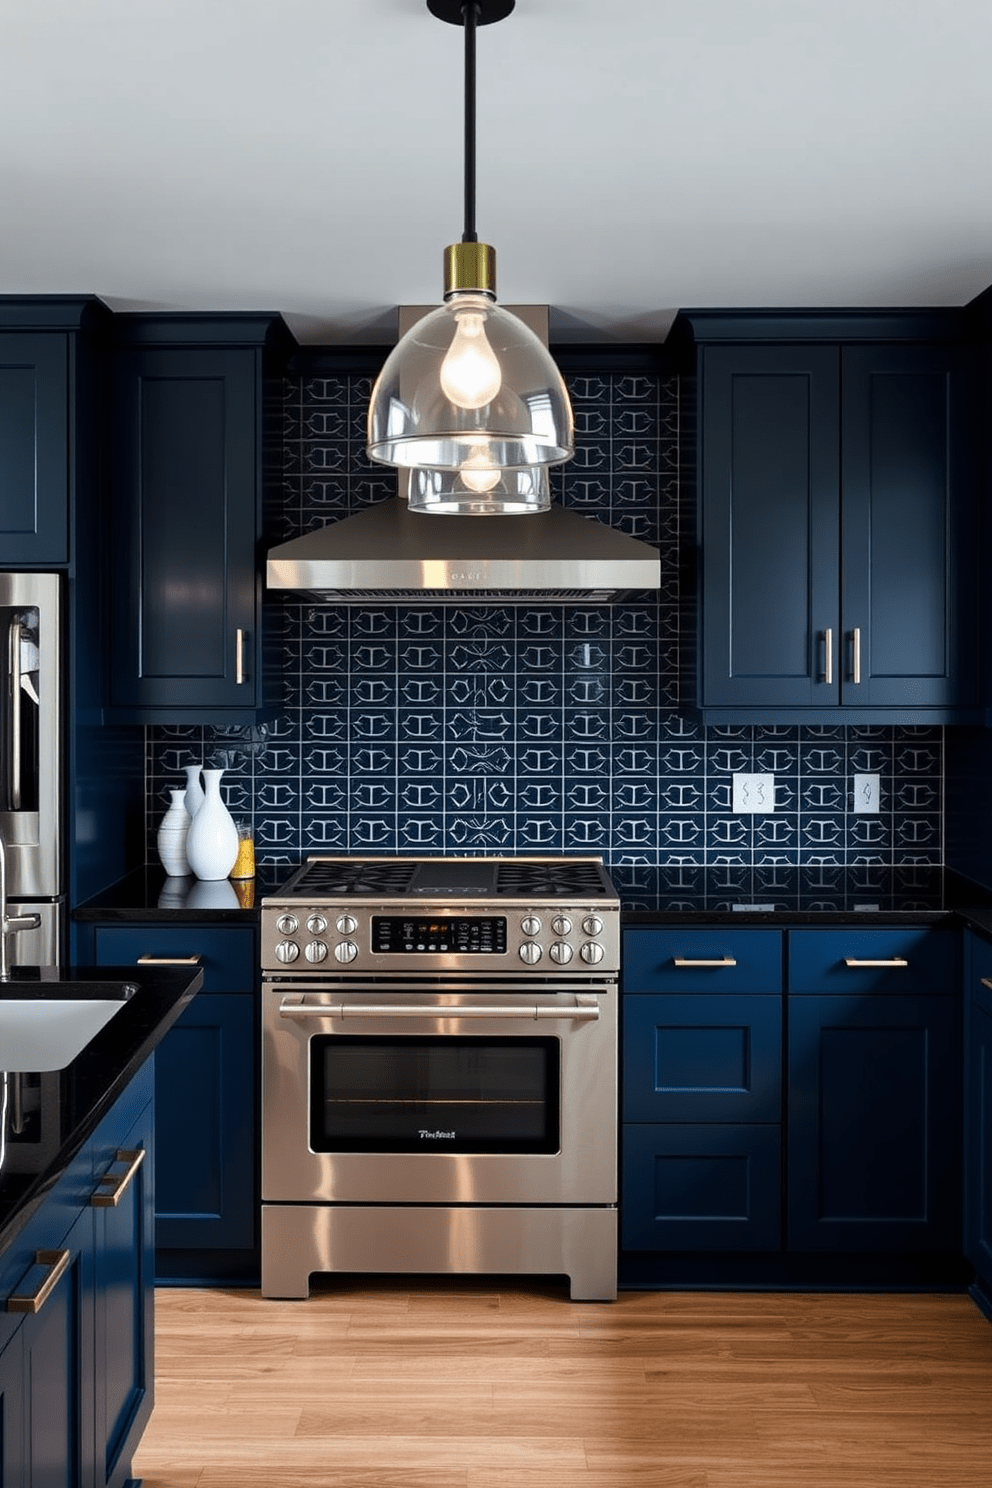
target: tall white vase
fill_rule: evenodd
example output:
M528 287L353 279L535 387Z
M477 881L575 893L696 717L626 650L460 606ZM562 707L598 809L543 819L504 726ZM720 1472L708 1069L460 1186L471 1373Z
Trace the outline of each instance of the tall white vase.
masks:
M183 877L189 874L190 870L187 858L186 848L190 818L185 805L186 792L182 789L172 789L170 793L171 803L160 824L157 834L157 849L163 867L168 876Z
M190 869L199 879L207 881L225 879L233 868L238 854L238 834L234 821L220 795L220 781L224 771L220 769L203 769L203 776L205 787L204 801L192 819L187 838L187 856Z
M197 763L184 767L187 778L187 784L185 796L185 803L186 809L191 819L196 813L204 799L204 793L200 778L202 767L201 763Z

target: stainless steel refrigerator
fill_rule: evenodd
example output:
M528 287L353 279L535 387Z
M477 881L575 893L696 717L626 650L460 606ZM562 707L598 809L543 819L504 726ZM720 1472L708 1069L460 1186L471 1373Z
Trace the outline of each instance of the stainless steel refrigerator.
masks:
M64 913L61 786L63 754L61 680L61 578L58 574L0 572L0 639L3 679L0 689L0 828L6 848L8 905L10 914L37 914L39 927L13 931L9 941L9 963L39 966L59 963Z

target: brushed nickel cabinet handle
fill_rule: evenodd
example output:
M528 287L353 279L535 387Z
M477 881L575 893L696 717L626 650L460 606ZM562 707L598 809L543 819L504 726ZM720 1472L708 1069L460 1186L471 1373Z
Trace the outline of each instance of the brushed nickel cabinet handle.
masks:
M861 680L861 628L856 626L852 631L852 683L859 686Z
M888 959L862 959L850 957L844 958L844 964L851 968L908 968L908 961L904 958L896 956Z
M246 633L244 629L238 628L236 632L236 685L242 685L246 682L245 663L245 643Z
M824 630L823 634L824 650L824 659L823 680L826 686L831 686L833 681L833 634L832 627Z
M157 956L150 954L142 954L137 959L137 964L165 966L198 966L202 964L202 954L198 953L184 957L171 957Z
M678 968L706 968L733 967L737 965L736 958L725 956L721 958L688 958L675 956L672 963Z
M989 990L992 991L992 980L983 977L981 980L981 984Z
M68 1267L71 1259L71 1250L52 1250L44 1249L36 1252L34 1265L48 1267L47 1273L36 1291L31 1294L15 1294L8 1297L6 1307L9 1312L32 1314L40 1312L62 1276Z
M9 808L13 811L20 811L22 804L22 759L21 692L22 688L21 655L22 625L15 619L10 626L8 640L8 649L10 692L9 753Z
M114 1161L118 1163L124 1162L129 1165L122 1175L105 1174L98 1181L99 1185L110 1188L109 1192L95 1191L91 1197L90 1204L94 1207L117 1207L144 1160L146 1155L146 1149L127 1150L118 1149Z

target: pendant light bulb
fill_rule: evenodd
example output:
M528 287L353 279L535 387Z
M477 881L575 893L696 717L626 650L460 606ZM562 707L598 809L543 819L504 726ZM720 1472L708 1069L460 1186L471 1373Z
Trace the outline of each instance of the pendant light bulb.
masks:
M462 309L455 311L457 329L440 368L440 384L445 397L458 408L469 410L480 409L493 401L500 391L502 376L500 364L485 334L485 314L476 310Z
M480 494L493 490L500 483L501 471L492 464L491 456L484 445L479 444L472 447L468 457L459 468L459 476L465 488Z

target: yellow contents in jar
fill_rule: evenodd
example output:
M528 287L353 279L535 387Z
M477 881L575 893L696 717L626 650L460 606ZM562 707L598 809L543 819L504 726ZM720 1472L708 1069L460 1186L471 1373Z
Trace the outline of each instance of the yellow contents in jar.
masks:
M255 877L255 860L253 839L249 836L239 836L238 854L233 868L229 876L233 879L249 879Z

